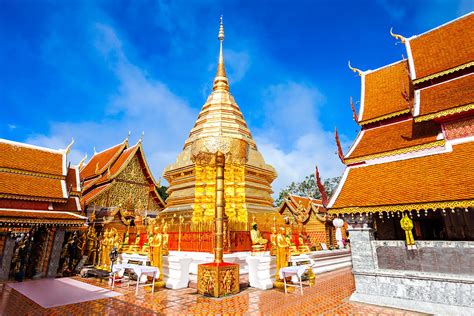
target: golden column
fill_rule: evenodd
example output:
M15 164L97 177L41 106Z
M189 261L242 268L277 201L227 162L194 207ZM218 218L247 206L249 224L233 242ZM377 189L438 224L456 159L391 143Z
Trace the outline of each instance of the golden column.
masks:
M224 232L225 204L224 169L225 165L225 156L221 151L217 151L215 155L216 174L215 205L215 235L214 262L202 264L198 265L198 293L205 295L210 295L215 297L219 297L238 293L240 289L239 278L239 264L227 263L223 261Z
M215 255L214 262L217 263L223 263L223 224L225 213L225 207L224 184L224 177L225 157L222 152L216 152L216 195L215 222L215 247L214 251Z

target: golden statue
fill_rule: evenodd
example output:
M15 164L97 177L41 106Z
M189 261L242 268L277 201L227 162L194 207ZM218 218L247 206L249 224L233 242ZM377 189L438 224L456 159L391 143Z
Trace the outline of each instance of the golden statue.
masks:
M282 281L279 276L279 272L281 268L286 267L288 266L288 262L290 254L289 253L289 247L288 240L285 235L285 230L282 226L280 229L279 235L278 233L276 241L277 246L276 263L276 280L275 284L278 288L282 286Z
M298 239L299 243L298 251L301 253L306 253L310 252L310 248L306 245L304 241L303 236L304 235L300 234Z
M400 220L401 228L405 231L406 237L406 244L408 249L411 250L416 249L415 242L412 231L413 227L413 222L407 215L403 215L405 216Z
M169 236L167 232L168 228L168 227L167 223L164 223L162 230L162 255L166 256L169 255L168 244Z
M162 235L159 230L158 226L154 227L154 233L152 239L150 240L149 247L149 252L151 261L151 265L156 267L161 270L160 271L160 275L161 275L162 269L162 250L163 242Z
M263 238L261 235L260 231L258 230L258 226L256 222L255 221L255 216L252 224L252 228L250 232L251 239L252 245L252 250L257 252L260 251L264 251L268 242L268 240Z
M100 264L101 268L105 268L107 267L108 251L109 235L109 231L107 228L106 230L103 234L100 244L101 253Z
M287 226L286 231L286 237L285 235L286 241L289 247L289 251L291 255L298 255L299 253L296 247L292 241L292 230L290 226Z
M272 233L270 239L271 244L270 255L272 256L276 256L277 250L277 231L276 227L272 227Z

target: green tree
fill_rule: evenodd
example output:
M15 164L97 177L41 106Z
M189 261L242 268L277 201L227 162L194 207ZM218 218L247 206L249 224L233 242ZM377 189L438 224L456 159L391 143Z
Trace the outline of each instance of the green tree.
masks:
M280 191L278 197L275 201L275 206L280 206L283 202L286 197L291 194L305 197L309 197L317 199L321 199L321 195L315 181L315 176L316 175L312 174L305 177L303 181L297 183L293 182L289 185ZM331 197L339 182L342 177L334 177L332 178L327 178L323 180L323 184L326 190L328 197Z
M163 186L158 186L157 189L158 193L164 202L167 199L168 195L166 191L167 191L168 188L169 187L161 185Z

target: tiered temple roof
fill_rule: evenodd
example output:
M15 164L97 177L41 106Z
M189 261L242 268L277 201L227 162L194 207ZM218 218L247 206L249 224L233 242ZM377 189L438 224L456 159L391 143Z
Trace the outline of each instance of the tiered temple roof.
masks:
M130 147L126 138L123 142L105 150L94 154L87 164L80 170L80 178L83 183L83 191L82 204L86 207L93 204L103 207L119 206L117 201L109 197L117 187L118 183L128 183L130 188L122 192L115 198L121 200L122 208L135 207L152 211L160 211L165 205L157 190L157 185L147 163L142 146L142 141L140 140L134 145ZM136 189L138 195L145 195L148 198L142 199L131 192ZM135 205L138 201L140 201L140 205ZM134 205L125 205L129 202Z
M68 150L56 150L0 139L0 222L7 222L13 224L20 224L24 222L30 224L41 223L82 226L85 222L85 217L81 215L82 211L79 201L81 191L78 166L67 166L67 156Z
M472 74L474 51L474 13L465 16L418 36L407 39L397 35L406 45L408 59L371 71L360 72L362 79L361 105L358 123L362 128L356 140L344 158L347 168L328 206L331 213L353 213L454 208L465 208L474 206L474 188L471 183L474 176L473 160L474 150L474 78Z

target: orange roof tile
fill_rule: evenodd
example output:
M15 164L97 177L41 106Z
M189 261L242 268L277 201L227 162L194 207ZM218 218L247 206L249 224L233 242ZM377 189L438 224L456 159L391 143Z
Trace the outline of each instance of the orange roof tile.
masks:
M24 221L28 218L34 220L47 220L72 221L85 222L86 217L67 212L45 211L29 210L7 209L0 209L0 218L19 219Z
M290 199L290 202L292 198L296 203L295 208L301 201L301 203L305 209L306 208L310 205L310 203L321 205L322 205L322 203L320 199L315 199L307 197L303 197L295 195L289 195Z
M13 195L26 197L52 199L64 199L63 191L61 181L62 180L43 177L39 177L27 175L4 172L0 172L0 195Z
M410 81L407 69L407 61L401 61L396 63L365 74L364 85L365 88L363 100L362 116L358 123L364 124L364 122L371 121L378 118L382 119L386 116L390 116L402 112L408 113L409 105L403 95L406 92L410 97L409 103L411 108L413 102L410 89Z
M349 168L347 177L339 194L337 195L332 209L336 209L356 207L367 207L396 205L474 199L474 187L471 182L474 177L474 169L472 165L474 154L474 142L470 142L453 146L453 152L439 154L410 159L360 167Z
M387 153L401 149L431 143L436 141L438 135L441 131L440 125L434 122L428 122L414 123L413 119L408 119L394 123L361 131L362 135L359 135L360 139L355 148L346 158L348 161L355 158L368 156L381 153Z
M421 78L463 65L474 60L474 14L471 13L461 18L409 40L415 69L416 79Z
M474 104L474 74L470 74L456 79L420 90L420 111L419 116L422 116L470 104ZM445 115L450 115L447 111Z
M106 190L113 183L110 183L94 188L90 191L83 195L81 200L84 205L87 205L91 200L97 196L102 192Z
M24 144L12 142L4 140L0 140L0 168L7 168L27 171L48 174L60 176L63 175L63 156L64 154L58 151L38 148Z
M115 176L116 173L126 164L136 151L139 147L139 144L137 144L133 146L124 150L116 161L112 166L110 169L110 172L111 176Z
M81 179L86 179L92 177L96 175L96 169L97 167L100 173L110 166L119 156L123 150L127 147L128 143L126 140L125 142L121 143L103 151L94 155L87 164L81 171Z
M80 183L78 183L78 170L75 168L70 168L72 167L68 168L68 172L66 178L66 186L68 191L79 192L81 191L80 187Z

